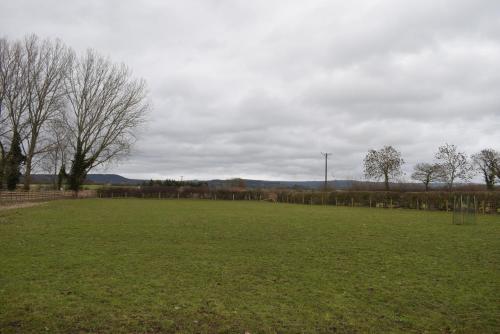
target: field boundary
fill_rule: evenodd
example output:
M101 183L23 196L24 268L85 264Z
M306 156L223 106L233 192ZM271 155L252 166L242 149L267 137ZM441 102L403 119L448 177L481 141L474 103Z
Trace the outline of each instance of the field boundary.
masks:
M17 203L35 202L44 201L63 199L92 198L97 197L97 192L94 190L83 190L78 192L70 191L65 191L0 191L0 205L9 205Z
M120 189L112 188L105 188L97 190L98 198L132 198L155 199L182 199L233 200L247 200L268 201L282 203L309 205L325 205L355 207L388 208L400 208L422 210L453 211L453 206L456 198L467 197L473 198L476 205L476 212L487 214L500 214L500 192L397 192L367 191L329 191L325 192L317 191L251 190L224 189L214 190L199 188L150 187L152 188L124 188Z

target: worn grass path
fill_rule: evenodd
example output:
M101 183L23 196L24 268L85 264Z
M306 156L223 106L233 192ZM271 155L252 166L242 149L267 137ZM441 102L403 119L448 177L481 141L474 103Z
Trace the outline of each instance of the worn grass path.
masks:
M133 200L76 200L56 201L36 207L0 211L0 333L76 333L80 332L119 333L217 333L277 333L495 333L500 331L500 216L481 216L475 226L452 226L449 214L438 212L292 205L237 201Z

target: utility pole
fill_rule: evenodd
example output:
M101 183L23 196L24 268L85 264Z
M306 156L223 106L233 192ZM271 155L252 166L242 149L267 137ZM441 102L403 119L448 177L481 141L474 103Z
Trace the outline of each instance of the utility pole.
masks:
M326 192L327 188L327 180L328 162L328 156L332 154L333 153L325 152L321 152L321 153L325 158L325 174L324 189Z

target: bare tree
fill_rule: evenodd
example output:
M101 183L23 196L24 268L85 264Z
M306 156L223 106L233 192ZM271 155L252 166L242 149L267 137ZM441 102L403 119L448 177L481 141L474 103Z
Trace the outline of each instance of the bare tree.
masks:
M441 181L445 182L449 190L452 190L454 182L458 179L465 181L468 181L473 175L473 169L467 158L466 154L462 152L458 152L457 147L454 145L446 144L439 147L435 157L438 161L440 177L439 177Z
M428 191L430 183L439 179L440 175L440 169L439 165L435 164L425 163L419 163L414 167L414 171L411 177L414 180L419 181L423 183L425 187L425 191Z
M3 137L7 131L6 127L7 119L5 112L5 108L4 104L7 87L9 81L8 78L10 74L10 68L9 70L10 60L10 46L8 40L4 38L0 38L0 138L4 138Z
M24 51L27 55L26 70L26 82L25 86L27 102L27 116L26 135L23 144L25 155L24 189L29 190L34 157L49 150L50 144L47 138L43 138L43 135L47 133L44 129L63 107L64 103L65 94L63 82L66 72L71 64L71 53L63 43L57 40L53 42L49 40L40 41L37 36L32 35L24 39Z
M5 109L4 104L4 99L7 88L8 81L7 78L9 76L10 48L8 40L4 38L0 38L0 190L3 186L4 166L5 162L6 154L4 142L5 138L9 131L7 124L8 120Z
M2 98L4 106L7 112L7 116L10 122L11 132L21 132L26 120L27 102L26 90L25 88L26 82L27 58L22 45L19 41L14 43L5 42L5 54L0 73L3 89L3 96Z
M401 168L405 161L401 158L401 153L391 146L385 146L379 150L370 150L364 159L364 169L366 178L384 179L385 189L389 191L389 180L403 174Z
M475 167L483 174L487 189L492 190L494 189L495 179L499 172L497 167L500 166L500 153L493 149L484 149L481 151L473 155L472 158Z
M49 122L49 126L47 130L49 138L49 144L46 151L43 155L41 163L41 169L52 175L52 178L54 189L60 189L62 184L62 179L66 173L66 166L68 161L69 149L68 136L67 129L63 120L63 113L60 118L53 119Z
M68 75L65 83L69 105L69 111L66 121L73 158L69 178L70 188L77 191L91 169L116 159L128 153L134 140L134 130L143 122L145 113L147 110L145 81L141 80L134 80L126 66L114 64L90 49L86 54L77 60Z
M8 126L6 135L10 136L10 145L8 153L2 146L4 156L3 163L3 169L9 190L14 190L19 179L21 163L25 160L22 153L21 146L25 132L27 108L27 96L26 83L28 58L21 42L10 43L4 40L2 43L2 61L0 71L0 76L2 83L2 91L3 106L6 111L6 117Z

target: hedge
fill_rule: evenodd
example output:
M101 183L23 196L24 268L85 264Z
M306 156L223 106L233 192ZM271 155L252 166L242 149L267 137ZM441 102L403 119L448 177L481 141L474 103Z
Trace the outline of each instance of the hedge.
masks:
M373 191L332 191L328 192L310 191L273 190L211 189L207 187L167 187L157 186L155 187L121 188L103 188L98 190L98 197L105 198L125 198L129 197L140 198L155 198L159 199L190 198L221 200L266 200L285 203L316 205L330 205L364 207L395 208L402 208L426 210L436 210L449 211L453 209L454 199L461 198L465 200L468 196L476 205L477 211L483 213L499 213L500 207L500 191L487 192L485 191L467 192L395 192Z

